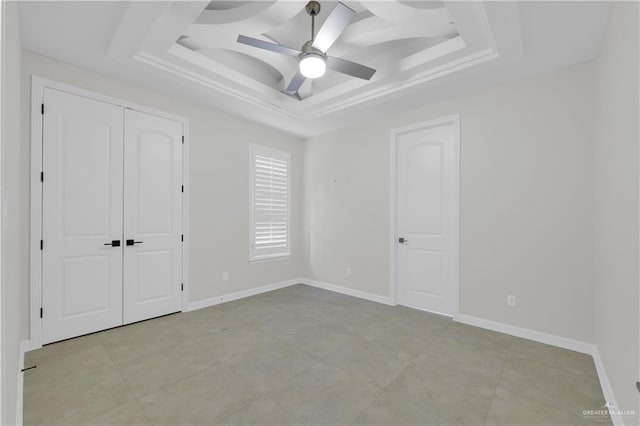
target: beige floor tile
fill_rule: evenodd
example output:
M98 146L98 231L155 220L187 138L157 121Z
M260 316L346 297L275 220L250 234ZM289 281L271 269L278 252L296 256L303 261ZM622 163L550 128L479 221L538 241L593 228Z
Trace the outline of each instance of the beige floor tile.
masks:
M604 403L593 361L589 356L458 323L446 317L404 307L391 307L303 285L299 285L195 311L175 314L50 345L26 354L25 366L38 365L24 374L24 424L181 424L277 425L298 424L446 425L487 424L609 424L600 420L582 416L582 409L600 409Z
M279 389L270 392L266 395L280 406L296 415L305 424L328 424L332 425L349 424L356 420L360 413L370 405L378 395L380 391L373 386L353 376L341 369L320 363L294 377Z
M276 341L264 346L258 351L253 351L244 353L233 358L226 363L233 370L255 386L261 391L264 392L280 387L283 383L302 371L315 365L319 360L305 352L287 343L280 341Z
M318 325L318 321L310 317L302 316L293 312L285 310L275 310L254 322L259 329L275 337L282 337L291 333L301 328L311 326Z
M441 335L452 323L451 319L447 317L418 310L404 307L397 307L397 315L390 320L396 322L397 326L405 332L407 332L417 337L430 338L437 335Z
M255 299L261 301L266 302L275 309L281 309L290 310L300 305L313 302L310 298L288 291L288 289L281 289L270 292L254 296Z
M46 388L42 388L31 394L25 395L24 402L24 425L47 424L85 424L119 406L136 401L134 397L120 375L114 369L107 371L94 371Z
M510 391L503 387L498 386L487 420L487 426L545 426L560 425L564 426L589 424L589 420L561 410L520 394L516 392ZM602 422L603 426L608 423Z
M500 384L506 389L517 392L565 411L580 415L584 410L601 408L605 402L602 393L598 380L588 376L572 374L561 368L553 367L523 358L511 357L506 362L500 378Z
M324 358L330 353L335 351L349 342L354 337L347 333L343 328L327 324L320 324L313 326L303 327L286 336L282 339L284 342L289 343L319 358Z
M229 318L234 318L241 322L245 322L263 318L265 316L281 309L282 308L275 308L270 303L253 298L246 298L220 304L207 309L211 310L215 310L229 316Z
M396 306L392 306L353 297L337 295L337 300L340 306L350 309L356 309L369 314L373 315L381 320L391 320L396 318L400 309Z
M43 359L63 355L72 354L80 350L100 344L97 334L91 334L82 336L46 345L39 349L31 351L25 353L25 366L38 364Z
M95 339L91 343L74 345L74 350L48 350L47 356L38 356L36 364L38 367L25 371L24 395L29 395L44 390L48 390L66 382L81 379L86 375L97 372L106 372L116 369L105 348Z
M440 365L451 369L466 375L477 375L481 377L497 383L507 356L507 352L490 350L485 348L467 344L461 341L442 337L436 337L421 355L416 360L416 364L420 366L425 366Z
M364 380L373 384L382 389L386 388L415 358L397 349L391 349L376 342L372 342L354 335L341 345L336 346L323 360L328 363L339 367Z
M306 317L317 321L323 323L339 324L349 322L350 319L362 321L371 318L361 311L354 312L350 312L343 308L327 301L310 298L305 298L302 302L296 304L289 307L288 310L302 317Z
M210 333L197 341L204 349L207 354L212 360L219 361L227 361L237 355L249 352L262 350L262 347L274 341L274 337L266 333L259 331L255 325L250 324L243 324L214 333Z
M277 290L276 292L270 292L273 293L283 295L294 295L299 296L316 298L322 300L331 300L336 294L336 293L323 289L302 284L296 285Z
M585 354L519 338L514 338L510 353L513 356L533 360L540 363L563 369L572 373L586 375L596 378L598 377L592 355Z
M193 316L172 326L191 340L204 338L210 334L243 326L249 322L249 319L240 320L228 312L217 309L218 305L202 310L199 315Z
M383 322L385 319L377 315L366 312L356 309L340 308L336 308L333 310L327 310L320 308L320 312L322 312L322 317L324 322L342 327L362 325Z
M87 425L104 426L125 426L152 425L136 401L130 403L121 405L113 408L105 413L90 420L86 423Z
M136 397L140 397L153 392L167 385L191 376L212 366L217 360L210 356L201 343L197 342L189 342L185 345L156 353L119 366L118 370Z
M148 320L99 333L98 336L103 345L116 365L119 365L130 362L136 359L145 357L158 352L179 346L187 342L188 338L174 327L170 326L161 321Z
M419 355L426 349L429 344L438 334L428 336L423 333L417 335L408 330L399 321L382 321L368 324L347 325L344 327L346 331L372 342L380 344L394 350L399 350L413 356Z
M400 377L390 385L387 391L395 397L403 399L427 411L431 415L430 420L437 424L474 425L483 424L489 411L496 387L496 384L488 380L481 380L476 376L470 376L442 366L424 366L412 365L404 371Z
M356 309L363 312L375 315L383 315L387 312L392 312L394 307L389 306L342 294L336 293L328 290L302 285L291 287L286 289L297 295L314 298L319 301L348 310Z
M216 420L213 424L220 425L242 425L287 426L301 425L301 420L292 413L279 406L267 397L262 397L223 420Z
M499 352L505 352L509 351L513 340L512 336L464 324L451 322L447 328L443 331L442 336L446 338L482 348Z
M431 420L427 411L394 394L386 392L376 399L374 403L363 412L354 423L354 425L368 425L411 426L436 425Z
M212 424L214 419L230 415L260 398L261 394L256 388L226 366L219 364L209 369L176 383L167 386L153 393L140 398L139 402L146 415L154 425L183 425Z

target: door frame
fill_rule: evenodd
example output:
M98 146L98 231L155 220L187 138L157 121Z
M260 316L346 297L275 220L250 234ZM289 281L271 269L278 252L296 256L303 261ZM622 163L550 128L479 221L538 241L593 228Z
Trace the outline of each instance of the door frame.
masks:
M42 150L42 130L43 116L41 112L45 88L53 89L74 95L80 96L180 122L183 126L184 139L182 155L182 178L184 186L184 191L182 199L182 231L185 241L189 242L189 198L190 194L189 175L189 149L190 145L189 120L184 117L109 96L38 76L31 75L30 138L30 257L30 350L42 348L42 320L40 316L40 309L42 305L42 252L40 248L43 215L42 206L42 195L43 189L40 179L43 161ZM184 312L188 304L189 280L189 244L182 244L182 282L184 286L182 293L181 307Z
M453 210L454 212L452 236L454 241L453 260L454 268L452 281L453 285L454 308L451 316L455 318L459 312L459 218L460 196L460 114L453 114L439 118L421 122L391 130L390 135L390 202L389 251L390 255L389 266L389 293L392 304L397 306L397 243L397 189L397 154L398 146L397 142L398 136L405 133L447 125L452 125L454 134L454 148L455 154L453 180L453 187L454 193L452 198L454 202Z

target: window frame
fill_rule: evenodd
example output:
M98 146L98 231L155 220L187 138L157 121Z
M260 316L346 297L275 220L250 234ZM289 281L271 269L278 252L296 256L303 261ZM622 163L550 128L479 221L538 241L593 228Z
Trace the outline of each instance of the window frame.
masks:
M291 153L289 152L255 144L249 144L249 262L256 262L285 259L291 257ZM285 161L287 165L287 174L286 179L287 191L286 204L287 202L286 221L286 245L281 252L261 253L261 249L255 249L255 232L256 228L255 219L255 204L256 164L256 156L262 156L276 159L281 161Z

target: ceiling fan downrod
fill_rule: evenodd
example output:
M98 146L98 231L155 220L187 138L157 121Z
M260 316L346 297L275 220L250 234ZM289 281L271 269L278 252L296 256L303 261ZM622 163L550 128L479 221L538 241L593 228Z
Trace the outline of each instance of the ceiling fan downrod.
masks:
M315 36L315 16L318 15L321 9L320 3L314 0L310 0L307 4L305 8L308 15L310 15L312 19L311 32L311 40L313 43Z

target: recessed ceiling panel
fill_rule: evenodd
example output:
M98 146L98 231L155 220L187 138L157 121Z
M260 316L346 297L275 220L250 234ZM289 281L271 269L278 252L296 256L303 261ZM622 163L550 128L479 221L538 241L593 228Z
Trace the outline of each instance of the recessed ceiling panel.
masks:
M326 53L331 56L358 63L377 70L371 80L362 80L329 70L323 77L304 83L294 98L285 89L298 70L298 58L261 49L237 42L238 35L242 35L302 51L304 44L312 39L312 20L305 10L306 1L219 1L213 0L176 37L174 45L165 52L151 49L143 55L147 63L157 59L199 74L204 79L226 79L246 90L249 97L255 97L257 102L275 104L297 115L316 104L331 104L332 99L339 102L335 105L338 109L346 97L356 93L360 95L376 92L391 85L398 86L398 80L410 79L430 65L438 66L466 47L450 11L443 2L397 1L367 2L347 1L343 3L356 13L344 31ZM314 29L316 34L338 3L334 1L321 2L321 12L316 16Z

